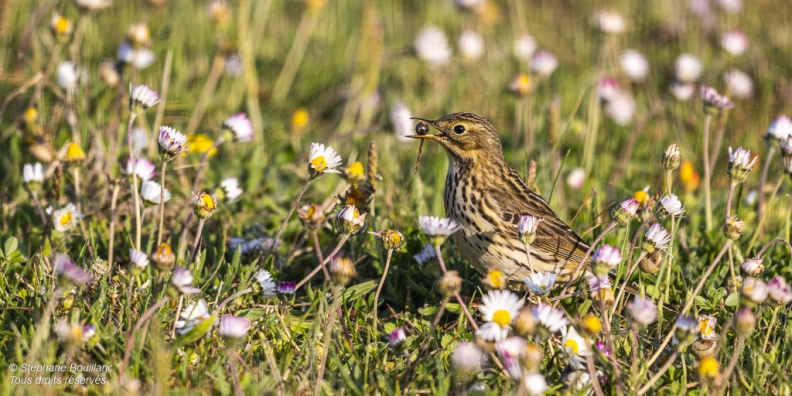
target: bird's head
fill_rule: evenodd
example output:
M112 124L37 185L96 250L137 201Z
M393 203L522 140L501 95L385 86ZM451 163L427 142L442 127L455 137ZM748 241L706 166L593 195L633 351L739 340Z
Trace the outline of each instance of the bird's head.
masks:
M496 130L488 120L476 114L463 112L458 112L447 115L434 121L420 118L412 118L420 121L416 127L416 135L407 136L411 138L431 140L439 143L448 151L449 155L465 160L475 161L485 156L502 156L502 146ZM433 135L428 132L430 126L441 132Z

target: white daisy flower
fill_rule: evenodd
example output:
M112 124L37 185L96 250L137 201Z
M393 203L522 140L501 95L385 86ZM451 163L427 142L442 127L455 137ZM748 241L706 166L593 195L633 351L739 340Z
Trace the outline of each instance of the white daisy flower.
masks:
M474 373L480 371L486 362L486 354L472 342L460 342L454 346L451 360L454 368L463 373Z
M595 24L603 33L610 34L622 34L626 29L627 22L621 14L617 12L609 10L602 10L595 15Z
M527 62L532 60L533 55L537 48L537 44L535 40L532 36L528 35L522 35L515 40L513 50L514 55L518 60L522 61Z
M596 250L592 256L592 261L602 263L606 265L611 268L615 268L623 259L619 249L612 246L608 244L604 244Z
M617 124L623 126L628 126L631 124L636 108L635 100L631 94L624 92L619 92L607 102L603 112Z
M75 91L77 88L79 77L78 71L76 66L71 62L63 62L58 65L57 69L56 80L58 86L62 89L66 91Z
M751 159L751 152L740 147L736 150L733 151L731 147L729 147L729 162L727 172L732 181L739 182L745 181L749 173L758 160L758 156Z
M230 131L233 136L233 140L239 142L249 142L253 140L254 133L252 124L245 113L237 113L225 120L222 125L223 130Z
M443 218L431 216L420 216L419 219L418 224L424 234L430 237L437 236L448 236L460 229L460 225L455 220L448 218Z
M406 334L403 327L398 327L388 334L388 342L391 347L396 347L406 340Z
M201 299L196 302L191 303L182 310L180 314L181 319L176 321L175 326L179 335L187 333L191 330L198 324L207 319L211 316L208 310L207 304L204 299Z
M159 102L159 94L155 91L146 85L141 84L139 85L130 85L130 108L134 111L140 111L145 110L153 106Z
M458 48L464 59L470 61L479 59L484 54L485 44L482 36L474 31L466 30L460 34L458 41Z
M730 93L735 97L739 99L746 99L752 97L754 85L753 81L749 75L738 69L730 69L724 76L724 81Z
M412 140L412 139L405 137L413 134L413 122L411 119L413 115L408 107L403 102L399 101L392 106L390 113L390 119L393 130L396 137L400 142L407 142Z
M276 296L277 287L271 274L271 273L264 269L260 269L254 276L261 288L261 292L264 298L272 298Z
M541 303L532 309L532 312L538 323L548 331L554 333L559 331L569 323L563 312L555 308L551 305Z
M555 71L558 66L559 61L557 57L548 51L540 51L535 53L531 62L531 71L535 74L542 77L548 77Z
M422 251L415 255L414 256L415 260L421 265L422 265L431 259L436 258L436 255L434 247L431 244L427 243Z
M676 217L681 215L684 211L682 204L678 197L674 194L670 194L661 198L658 202L656 209L656 213L660 218L664 218L670 216Z
M751 258L747 259L741 264L741 268L745 273L747 275L752 276L756 276L762 273L765 269L762 263L762 258L756 257L758 258Z
M557 279L558 273L549 272L539 272L530 274L524 281L525 283L534 295L539 296L543 295L549 292L552 288Z
M244 338L247 334L251 326L251 323L249 319L242 317L227 315L220 318L218 329L218 334L224 338L239 339Z
M696 88L695 84L691 83L675 82L671 84L669 89L674 97L678 100L682 101L686 101L693 97L695 93Z
M131 158L127 160L126 169L127 174L139 177L143 182L147 181L153 178L155 174L156 166L155 164L145 159L135 159L133 163Z
M703 66L700 60L695 56L688 54L683 54L676 59L674 68L676 77L677 80L684 83L693 83L700 77L703 70Z
M748 46L748 40L745 34L738 30L734 30L724 33L721 37L720 44L724 50L733 56L739 56L743 54L746 50Z
M495 349L501 359L504 366L509 373L512 379L516 380L520 379L522 372L521 360L525 354L527 344L524 338L518 337L509 337L504 340L498 341L495 345Z
M431 66L435 67L447 64L450 60L452 55L452 51L449 45L448 40L444 32L438 28L433 26L429 26L420 30L414 42L414 47L418 58L426 62Z
M650 254L657 250L665 251L668 247L671 240L670 233L658 223L654 223L645 234L645 237L643 242L642 249L648 254Z
M161 203L162 193L162 189L160 184L154 181L149 180L143 183L141 189L141 197L147 205L158 205ZM168 202L172 195L166 188L164 191L164 202Z
M785 305L792 302L792 287L789 286L784 278L780 276L775 276L767 285L770 299L776 304Z
M59 280L65 281L74 286L79 287L91 281L91 275L86 271L76 266L76 263L68 255L56 253L54 257L54 272Z
M124 40L120 45L117 51L117 59L122 62L130 65L137 70L142 70L152 65L156 59L155 54L149 49L144 47L136 48L127 40Z
M511 324L514 318L516 317L524 303L516 294L506 290L492 290L482 297L482 304L478 309L487 323L476 332L476 336L481 336L484 340L491 341L500 341L506 338L511 330Z
M158 141L161 156L166 160L170 160L187 150L187 137L179 131L169 126L161 126Z
M792 119L785 115L780 115L774 120L768 128L764 139L773 139L779 141L779 142L785 140L787 137L792 136Z
M571 170L566 179L566 182L569 187L575 190L578 190L582 188L585 180L585 170L582 168L575 168Z
M23 181L25 184L36 183L43 183L44 179L43 165L37 162L32 164L24 164L23 169Z
M79 219L84 217L84 215L78 211L75 205L69 202L67 205L62 208L52 212L52 223L55 230L59 232L66 232L72 229L79 223ZM49 209L50 213L51 209Z
M597 277L598 276L589 276L588 279L589 289L592 295L599 295L599 292L604 289L610 289L612 286L609 278L607 274L606 275Z
M325 173L342 173L336 169L336 168L342 164L342 159L332 147L319 143L312 143L310 149L308 166L309 164L309 171L313 177L315 177Z
M88 11L95 11L103 9L108 7L112 5L112 0L75 0L75 4L80 8L84 9Z
M244 191L239 187L239 182L237 178L226 178L220 182L220 187L222 191L222 194L218 194L223 202L228 203L234 202Z
M147 254L141 251L134 249L130 249L130 262L136 266L139 270L145 269L149 264L149 260Z
M543 395L549 388L546 380L544 376L538 373L534 373L525 376L522 381L523 387L526 391L529 396L539 396Z
M563 354L567 357L569 365L576 370L583 370L586 366L586 357L592 354L587 345L584 338L579 334L573 326L570 326L561 328L562 335L562 339L561 341Z
M699 333L699 337L703 340L717 340L719 337L715 330L717 325L717 319L713 316L705 315L701 315L698 317Z
M194 294L199 294L201 291L197 288L192 286L193 276L190 271L182 267L176 267L174 270L173 275L171 280L172 284L176 289L179 293L187 295Z
M644 327L656 321L658 316L658 310L656 304L647 298L637 297L627 304L627 308L631 318L634 323L642 327Z
M627 49L620 55L620 62L621 68L625 75L632 81L639 82L645 80L649 72L649 64L646 58L642 54L635 50L631 49Z
M769 293L768 287L766 283L754 277L748 277L744 280L741 292L742 297L749 302L755 304L760 304L765 301Z

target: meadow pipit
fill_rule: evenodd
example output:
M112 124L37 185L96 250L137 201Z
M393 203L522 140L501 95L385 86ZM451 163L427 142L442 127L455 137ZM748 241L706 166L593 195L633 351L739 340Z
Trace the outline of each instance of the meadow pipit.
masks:
M416 128L418 134L410 137L438 142L446 149L449 160L444 196L446 216L458 222L462 228L451 236L462 256L482 274L492 269L499 270L508 277L510 287L518 286L531 273L528 256L530 251L530 264L534 271L546 271L557 272L562 280L568 278L583 258L588 248L585 242L563 221L557 216L544 199L525 184L516 170L509 165L503 155L501 143L497 131L489 121L478 115L470 113L453 113L434 121L415 118L441 131L434 135L428 134L428 126L420 123ZM539 219L534 241L526 245L519 235L518 224L521 215L530 215Z

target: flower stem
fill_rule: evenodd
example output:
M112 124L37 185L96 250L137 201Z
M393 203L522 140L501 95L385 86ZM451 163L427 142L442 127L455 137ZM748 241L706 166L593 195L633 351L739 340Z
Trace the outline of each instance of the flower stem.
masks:
M122 376L128 363L134 343L135 337L144 323L150 319L159 308L169 301L169 296L166 295L147 310L138 321L131 332L127 332L127 343L123 359L119 368L119 372Z
M197 253L201 238L206 219L200 219L198 225L196 236L194 240L189 259L187 262L187 266L190 266Z
M158 232L157 247L162 243L163 235L164 215L165 193L165 177L167 165L167 161L163 160L161 166L160 184L161 188L160 192L159 215Z
M327 326L324 330L324 334L322 346L323 346L323 350L319 365L314 394L316 396L320 396L326 365L327 357L330 352L330 341L335 323L338 310L340 303L340 286L333 286L333 302L329 312Z
M705 215L706 231L711 230L712 226L711 194L711 171L709 157L709 132L712 116L708 114L705 117L703 143L703 158L704 178L705 200Z
M115 226L116 214L117 200L120 190L119 184L114 182L113 187L111 199L110 218L109 232L108 261L108 269L107 274L110 275L114 265L114 244Z
M47 223L47 219L44 211L43 211L41 203L38 197L38 193L29 189L28 190L32 198L37 209L37 211L40 217L42 224L43 225Z
M375 295L373 311L373 331L376 339L377 335L378 313L378 307L379 297L387 275L392 256L393 249L388 249L387 254L386 261L382 277L380 281Z
M737 361L743 350L745 345L745 336L741 334L738 337L736 346L732 353L732 356L728 365L719 379L719 385L722 386L726 384L729 380L736 366Z
M618 305L625 292L628 283L630 278L639 264L641 260L643 260L646 256L646 252L642 251L639 255L637 259L629 268L624 280L622 287L614 302L613 309L613 313L616 313L618 310Z
M251 293L253 290L253 288L249 287L245 289L234 294L230 296L224 300L218 305L217 310L218 313L224 309L227 304L233 300L245 294Z
M478 331L479 328L476 322L472 317L466 305L457 291L454 296L474 330ZM447 271L442 255L439 244L438 246L434 246L436 256L440 267L443 273L447 273Z
M227 354L228 362L231 373L232 383L235 396L245 396L243 391L240 383L237 365L236 360L235 352L230 348L226 350Z
M351 235L349 234L343 234L337 245L327 258L326 258L310 273L295 286L295 291L297 290L309 280L321 270L338 252Z
M734 190L738 183L734 181L731 181L727 196L726 216L726 220L727 222L729 218L731 213L731 209L734 192Z
M679 355L679 351L674 351L672 354L654 376L652 376L648 382L642 387L638 391L637 395L642 395L649 391L652 387L672 365Z
M140 201L138 188L137 177L134 173L131 175L132 181L133 209L135 221L135 243L134 248L140 250L141 248L141 229L140 206ZM130 160L134 170L136 163L132 141L132 130L137 114L136 112L132 112L127 126L127 137Z
M318 234L316 230L312 230L312 237L314 245L314 249L325 277L325 282L329 282L331 280L330 275L326 267L320 245L319 243Z
M133 297L133 293L134 277L130 273L130 277L127 290L127 297L125 309L127 324L127 329L128 333L132 327L131 303Z
M770 145L768 151L762 173L760 181L759 188L757 211L757 217L762 219L764 210L764 190L767 179L768 174L770 165L775 151L775 145Z
M288 214L284 219L277 232L275 236L272 244L264 255L265 258L270 255L280 237L281 237L283 230L299 204L308 187L314 179L310 178L304 185L296 198L293 203Z
M756 230L753 235L749 243L748 248L744 251L748 252L751 251L761 233L761 232L767 213L766 209L762 214L756 227ZM786 177L783 173L775 186L767 205L771 205L775 198L782 184Z

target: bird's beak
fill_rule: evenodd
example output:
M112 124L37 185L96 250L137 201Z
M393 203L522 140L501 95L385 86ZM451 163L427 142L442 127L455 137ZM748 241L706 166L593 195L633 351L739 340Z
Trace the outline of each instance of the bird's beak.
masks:
M430 135L431 134L421 135L407 135L406 137L415 139L438 140L445 136L442 132L440 134ZM436 121L420 118L415 117L411 117L412 120L416 120L424 122L436 128L437 129Z

